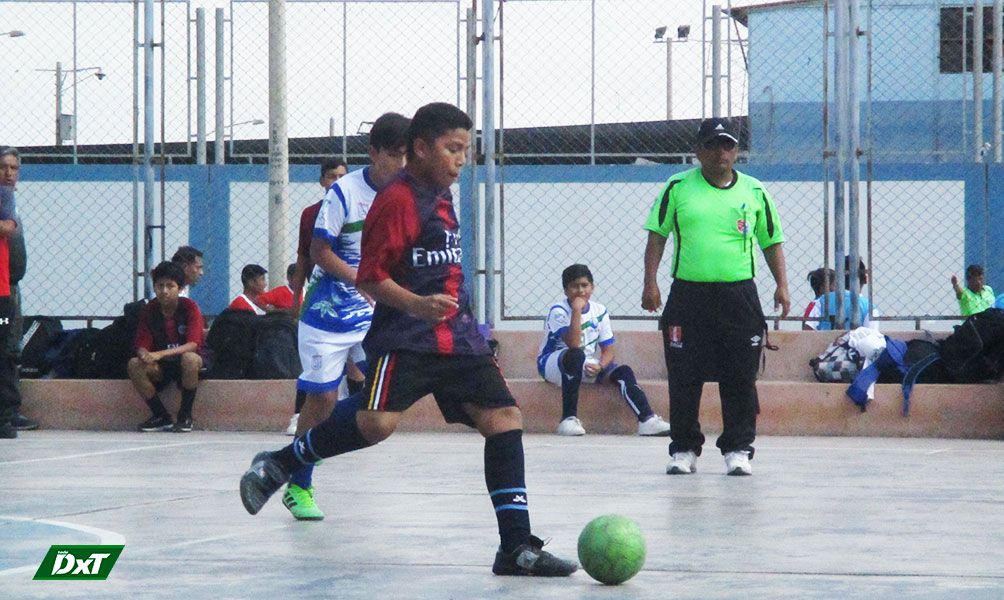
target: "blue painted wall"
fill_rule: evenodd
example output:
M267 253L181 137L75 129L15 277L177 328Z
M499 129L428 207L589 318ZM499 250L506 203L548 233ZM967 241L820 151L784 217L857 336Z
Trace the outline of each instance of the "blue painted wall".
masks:
M939 5L929 0L874 0L870 23L873 38L872 63L872 129L876 162L956 162L970 160L973 125L972 75L939 73ZM821 3L751 9L749 15L749 111L751 127L751 161L768 163L819 162L822 156L823 72L823 13ZM984 74L984 140L992 139L992 76ZM862 37L860 66L862 139L866 139L866 48ZM833 90L833 48L828 56L830 96ZM869 26L867 3L862 3L861 20L864 27Z

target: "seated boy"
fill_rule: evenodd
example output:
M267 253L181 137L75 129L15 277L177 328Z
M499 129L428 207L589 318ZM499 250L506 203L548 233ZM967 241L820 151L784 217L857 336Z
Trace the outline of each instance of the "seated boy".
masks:
M292 313L294 304L294 293L293 289L294 279L296 275L296 263L292 263L288 265L286 272L286 283L276 287L262 294L259 298L257 304L261 306L272 306L276 309ZM303 290L301 287L300 292L300 301L296 303L298 306L302 304L303 296Z
M962 288L956 275L951 275L951 281L958 300L962 316L968 316L979 313L995 305L995 295L993 289L985 284L985 271L981 264L971 264L965 269L966 287Z
M203 363L199 351L203 343L203 317L197 304L190 299L178 297L185 282L184 269L176 263L165 261L152 270L155 298L144 306L140 314L135 341L136 356L128 361L128 374L135 387L152 412L152 416L138 426L139 430L144 432L172 430L178 432L190 432L192 428L192 411L201 367ZM176 423L172 420L157 393L173 381L178 384L182 397Z
M263 299L267 283L266 275L267 271L258 264L248 264L243 267L241 274L241 280L243 288L243 292L233 299L227 308L233 310L240 310L253 312L257 315L264 315L267 308L271 308Z
M804 316L803 329L833 330L837 324L844 330L851 329L851 295L850 290L851 278L850 259L845 254L844 269L844 290L842 298L844 318L842 323L837 323L837 302L835 272L828 269L830 286L828 292L818 294L814 302L809 305ZM878 321L872 321L872 316L879 316L879 310L871 306L863 288L869 282L867 266L860 259L857 271L859 286L858 307L859 326L879 329ZM813 280L822 288L823 273L820 269L809 274L810 284L816 292L817 288Z
M603 305L590 300L594 289L592 273L586 265L574 264L562 271L562 282L566 298L552 305L545 321L545 335L537 360L538 372L548 382L562 387L562 418L557 429L558 435L573 436L585 435L585 431L577 415L579 388L582 382L617 385L624 400L639 421L638 434L644 436L668 436L670 425L653 412L645 394L638 384L630 366L615 364L614 338L607 309ZM596 358L597 347L601 351Z

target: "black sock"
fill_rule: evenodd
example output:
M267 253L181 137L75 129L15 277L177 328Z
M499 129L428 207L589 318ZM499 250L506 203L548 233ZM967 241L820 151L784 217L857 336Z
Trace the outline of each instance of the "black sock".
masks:
M626 365L621 365L614 369L607 378L619 388L622 396L628 406L636 416L641 423L654 415L646 395L637 383L635 376L631 368Z
M189 390L182 387L181 392L181 404L178 415L180 420L183 417L191 417L192 413L192 410L196 394L196 389Z
M529 538L530 528L527 493L524 474L524 455L522 441L522 430L517 429L490 436L485 440L484 459L485 481L494 506L498 525L502 551L507 553L512 551Z
M300 413L304 404L306 400L306 392L298 389L296 392L295 401L295 413L298 414Z
M166 416L168 413L157 393L155 393L153 397L145 401L147 405L156 417Z
M582 377L582 371L585 360L584 351L580 348L568 348L560 358L560 369L562 377L562 419L577 415L577 407Z
M356 422L356 414L362 401L360 396L352 396L336 403L334 410L326 420L295 439L293 443L277 452L275 456L291 473L306 464L314 464L322 459L346 453L374 445L363 437Z
M364 384L364 380L360 380L358 381L347 377L347 388L350 395L354 395L362 391Z

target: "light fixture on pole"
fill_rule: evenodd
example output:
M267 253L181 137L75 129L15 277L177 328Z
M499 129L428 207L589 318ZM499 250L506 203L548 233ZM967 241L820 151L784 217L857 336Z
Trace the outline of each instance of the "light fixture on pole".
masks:
M656 28L653 43L660 44L665 44L666 48L666 120L672 120L672 47L673 43L686 42L689 36L690 30L690 25L680 25L677 29L677 35L676 39L666 36L668 26L661 26Z
M19 30L12 30L5 32L0 32L0 37L7 36L12 38L23 37L27 34L23 31Z
M261 125L266 122L262 119L252 119L243 121L230 124L224 126L224 129L228 129L239 126L244 125ZM206 136L207 138L216 133L216 129L207 133ZM228 132L225 136L230 135Z
M76 115L62 113L62 94L92 76L101 81L107 76L100 66L63 70L61 62L56 62L56 69L35 69L40 72L55 72L56 129L56 146L62 146L62 142L73 140L75 136L75 125ZM89 76L80 79L75 83L67 87L63 86L66 76L73 73L92 72Z

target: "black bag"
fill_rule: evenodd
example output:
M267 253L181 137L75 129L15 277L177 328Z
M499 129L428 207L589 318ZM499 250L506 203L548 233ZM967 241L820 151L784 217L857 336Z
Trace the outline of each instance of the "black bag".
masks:
M101 378L95 366L95 355L100 344L101 330L94 328L82 328L84 329L65 330L59 334L55 343L49 350L46 359L52 366L51 375L57 378Z
M950 380L954 383L973 383L999 379L1004 370L1004 311L992 308L970 316L960 325L954 327L954 332L940 343L940 351L942 362Z
M212 356L212 365L207 374L207 378L220 379L245 379L250 377L256 348L256 339L257 331L256 322L259 318L252 312L226 309L214 319L206 339L206 345Z
M45 376L51 368L51 363L46 362L46 355L63 329L61 322L57 318L42 316L30 316L24 318L23 334L19 343L20 351L20 376L24 378L37 378Z
M127 365L129 360L136 355L134 348L136 333L141 312L148 300L144 300L128 303L123 306L123 315L118 317L108 326L101 330L99 342L93 358L93 364L94 378L123 379L128 378Z
M289 314L282 312L272 312L259 318L257 324L257 335L251 376L256 379L295 379L302 373L302 369L297 346L297 323Z

